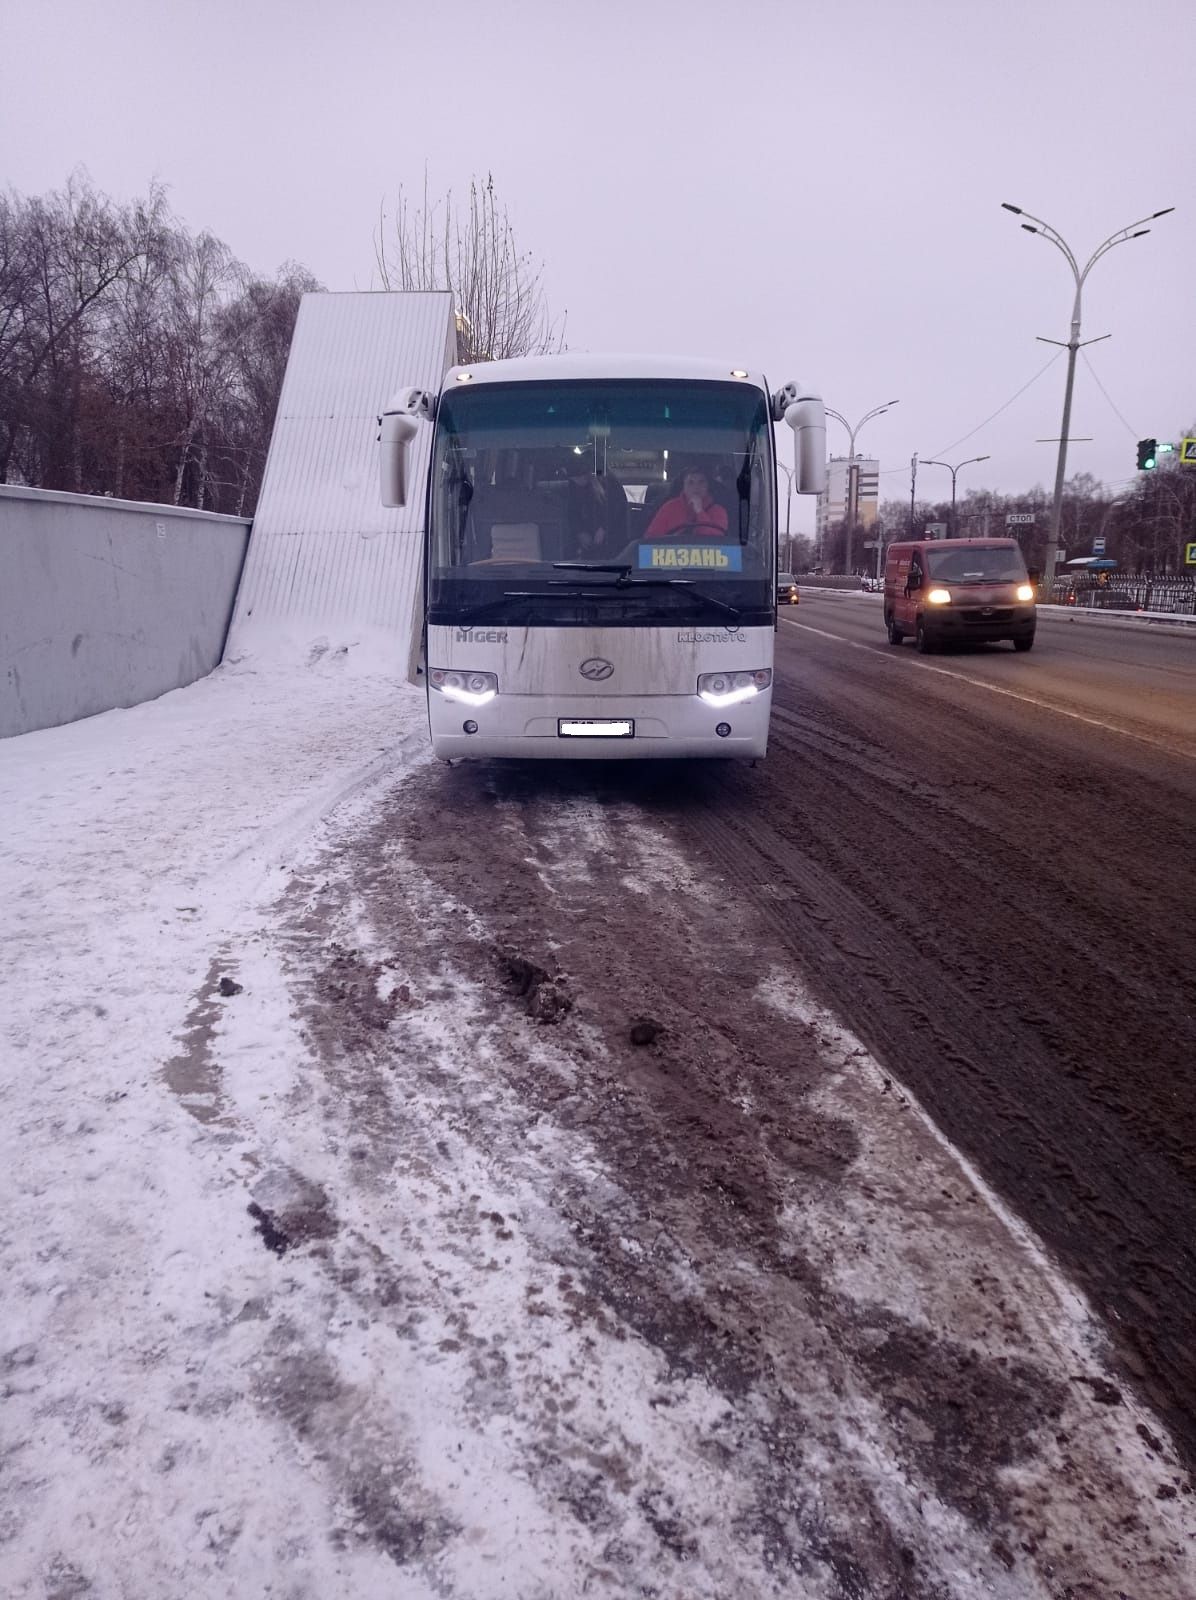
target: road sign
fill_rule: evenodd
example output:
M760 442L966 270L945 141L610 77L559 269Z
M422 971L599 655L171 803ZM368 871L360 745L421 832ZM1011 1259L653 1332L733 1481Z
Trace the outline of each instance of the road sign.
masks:
M882 547L881 542L876 540L871 541L864 541L863 547L866 549L876 549Z
M1181 441L1180 452L1180 464L1191 464L1196 465L1196 437L1186 437Z
M927 523L924 530L924 536L929 539L945 539L947 532L947 525L944 523Z
M1196 566L1196 541L1186 543L1185 550L1185 565Z
M1006 515L1006 526L1027 525L1032 525L1036 520L1036 514L1032 513L1010 513Z
M1092 549L1092 553L1094 557L1100 557L1105 555L1106 547L1106 540L1104 536L1098 536L1093 538Z

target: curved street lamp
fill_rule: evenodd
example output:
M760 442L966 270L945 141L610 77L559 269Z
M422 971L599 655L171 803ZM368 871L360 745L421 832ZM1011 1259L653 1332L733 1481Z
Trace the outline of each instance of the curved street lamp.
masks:
M790 510L793 492L793 484L796 468L791 468L778 459L776 463L778 471L786 474L787 484L786 536L788 539L790 532Z
M845 512L846 539L845 548L845 567L848 572L852 570L851 557L851 547L855 524L858 516L858 469L854 466L856 452L855 448L856 438L865 424L900 402L894 399L872 408L853 427L840 412L825 407L825 415L838 421L845 427L849 435L848 479Z
M950 471L952 487L951 492L950 535L953 539L956 535L956 481L957 473L965 466L989 459L990 455L986 454L978 457L968 459L953 466L949 463L931 458L922 458L920 465L940 465Z
M1067 260L1075 282L1075 294L1068 342L1044 340L1064 346L1069 351L1063 412L1051 522L1042 578L1043 592L1048 595L1054 576L1061 529L1061 515L1076 354L1081 345L1080 335L1082 289L1089 273L1097 261L1118 245L1143 236L1151 231L1145 224L1170 213L1175 207L1164 208L1118 230L1095 249L1082 270L1072 249L1053 226L1010 203L1002 202L1003 208L1018 216L1028 218L1020 224L1024 230L1044 237L1057 247Z

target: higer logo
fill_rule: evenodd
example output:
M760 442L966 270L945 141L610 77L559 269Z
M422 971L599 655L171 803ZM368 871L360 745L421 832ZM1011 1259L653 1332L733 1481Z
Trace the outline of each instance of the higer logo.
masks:
M581 663L578 669L581 676L589 681L605 681L613 675L614 670L614 664L604 658L588 658Z

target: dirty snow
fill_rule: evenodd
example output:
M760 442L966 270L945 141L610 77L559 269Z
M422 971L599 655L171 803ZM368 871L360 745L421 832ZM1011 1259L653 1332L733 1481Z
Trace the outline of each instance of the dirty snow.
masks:
M767 1546L737 1547L754 1463L767 1456L770 1422L758 1398L736 1407L709 1377L679 1374L637 1330L587 1305L588 1243L560 1200L564 1177L626 1225L619 1246L633 1263L651 1248L633 1226L633 1204L593 1132L526 1105L498 1068L502 1033L475 1027L486 998L453 956L452 926L488 938L467 891L450 901L396 853L387 863L433 947L415 951L381 947L342 855L426 761L422 701L377 659L317 648L298 670L241 662L150 704L0 745L5 943L0 1085L0 1573L13 1600L140 1600L161 1595L550 1600L588 1593L704 1596L873 1594L815 1563L801 1582L774 1568ZM1035 1356L1065 1385L1101 1366L1104 1344L1081 1302L1030 1238L943 1143L853 1038L781 969L760 984L760 1017L784 1010L823 1054L819 1110L852 1123L862 1144L851 1185L782 1219L847 1301L954 1332L1003 1357ZM909 1596L1059 1595L1028 1554L994 1551L897 1448L879 1394L837 1391L813 1371L802 1404L831 1422L811 1438L782 1517L837 1519L829 1488L847 1461L924 1563ZM1196 1593L1191 1502L1154 1496L1182 1477L1156 1423L1132 1402L1070 1423L1074 1436L1008 1476L1037 1526L1051 1468L1088 1474L1041 1537L1091 1545L1086 1569L1111 1585L1121 1573L1103 1554L1105 1514L1138 1519L1143 1573L1159 1597ZM629 817L619 847L633 916L660 892L707 903L700 875ZM621 823L580 804L552 825L566 871L541 875L545 893L584 891ZM563 1030L526 1031L518 1048L564 1095L580 1070ZM350 1005L360 1038L318 1039L322 1013ZM679 1251L668 1267L685 1293L700 1293L706 1264ZM968 1284L988 1272L1004 1312L989 1322ZM1099 1498L1088 1526L1072 1515L1086 1488ZM727 1281L757 1269L722 1256ZM340 908L335 928L318 911L330 893Z

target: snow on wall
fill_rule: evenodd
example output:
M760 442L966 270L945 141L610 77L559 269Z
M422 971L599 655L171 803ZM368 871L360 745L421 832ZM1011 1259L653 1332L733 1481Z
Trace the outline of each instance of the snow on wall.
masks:
M385 509L379 497L377 419L390 395L402 385L436 389L457 352L452 296L440 292L305 294L300 307L225 659L254 654L290 654L324 640L333 647L369 643L405 671L417 604L430 428L423 428L412 446L412 481L419 489L406 508Z
M181 508L16 486L0 486L0 738L61 724L119 707L128 707L183 686L210 672L221 659L249 536L249 520Z

